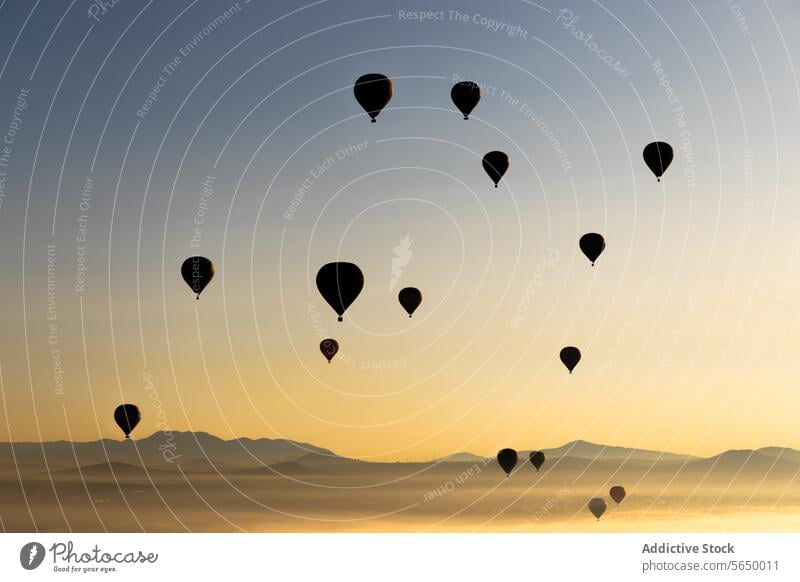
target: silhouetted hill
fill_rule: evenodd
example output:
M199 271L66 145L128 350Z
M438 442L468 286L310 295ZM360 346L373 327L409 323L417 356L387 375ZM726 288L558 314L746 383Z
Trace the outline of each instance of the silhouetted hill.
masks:
M731 450L708 458L690 461L684 466L683 471L698 471L733 474L740 472L751 477L754 474L763 475L775 473L795 473L800 471L800 463L781 457L771 457L752 450Z
M788 448L778 447L765 447L756 450L757 453L770 457L775 457L800 464L800 451Z
M316 467L337 466L361 464L367 463L366 461L362 461L345 457L338 456L332 453L316 452L309 452L295 460L299 463L308 467Z
M689 455L685 455L642 449L597 444L581 440L575 440L557 448L543 449L546 458L551 459L562 457L573 457L589 459L615 460L630 459L634 460L665 461L685 460L696 458ZM520 456L528 457L530 450L520 451Z
M270 464L298 459L310 453L336 457L331 451L311 445L284 439L246 439L224 440L204 432L157 432L145 438L117 440L105 439L87 442L54 441L42 443L0 443L0 466L9 465L13 467L15 457L21 471L57 470L66 468L112 462L119 462L142 466L171 468L176 469L175 465L215 458L226 465L246 467Z
M485 458L475 454L468 452L458 452L439 459L432 462L472 463L484 461Z
M325 474L324 470L317 467L310 467L295 461L285 461L266 466L262 466L243 468L238 468L225 473L233 477L275 477L314 474Z
M464 452L429 462L372 462L342 457L324 448L284 439L222 439L204 432L156 433L142 439L118 440L105 439L91 442L0 443L0 467L15 473L14 456L22 474L54 473L78 476L77 467L94 475L146 476L144 470L180 473L263 475L320 473L345 475L370 470L389 472L460 472L477 463L494 464L495 460ZM707 458L616 446L608 446L578 440L544 451L547 460L540 473L563 472L612 475L619 470L633 471L644 476L677 472L691 474L708 473L735 474L740 470L751 475L786 474L800 471L800 451L787 448L767 447L754 451L729 451ZM529 450L519 450L520 470L534 472L528 461Z

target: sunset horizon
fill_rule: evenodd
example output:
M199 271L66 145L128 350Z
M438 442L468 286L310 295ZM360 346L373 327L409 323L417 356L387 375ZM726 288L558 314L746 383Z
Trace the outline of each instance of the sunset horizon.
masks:
M0 575L117 576L121 580L239 578L256 569L270 578L405 582L416 577L483 581L496 576L636 581L653 575L784 581L800 578L794 547L800 534L800 383L793 349L800 343L800 38L790 27L800 21L799 0L687 2L418 0L229 0L76 0L65 3L0 0L0 551Z

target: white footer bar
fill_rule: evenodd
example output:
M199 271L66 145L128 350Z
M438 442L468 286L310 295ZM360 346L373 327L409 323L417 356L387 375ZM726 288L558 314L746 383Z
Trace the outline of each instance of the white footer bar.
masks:
M266 580L382 581L439 580L580 580L754 580L765 581L800 580L800 534L511 534L0 534L0 580L82 579L131 580Z

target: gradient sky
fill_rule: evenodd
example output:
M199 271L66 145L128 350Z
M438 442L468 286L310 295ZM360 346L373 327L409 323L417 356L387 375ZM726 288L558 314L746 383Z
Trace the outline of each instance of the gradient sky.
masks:
M120 2L102 14L86 0L50 3L9 0L0 4L0 134L17 125L4 178L0 211L2 405L0 440L120 438L111 413L120 402L138 403L144 417L133 436L145 436L160 427L233 436L292 438L369 459L424 459L464 450L487 454L507 445L522 449L555 446L574 439L698 454L771 445L800 447L796 361L800 288L800 94L797 2L526 2L244 2ZM337 258L359 263L366 287L341 324L313 287L318 267ZM353 80L371 71L392 77L395 97L373 125L352 97ZM217 265L217 277L196 302L179 276L179 264L192 253L206 255ZM660 184L642 162L641 148L655 139L673 143L677 157ZM485 87L481 103L465 123L448 98L453 82L472 79ZM480 168L484 152L506 150L513 164L497 190ZM592 231L606 235L607 249L593 269L577 249L578 237ZM425 301L411 320L395 299L402 286L421 287ZM584 359L570 376L557 358L562 345L579 346ZM409 262L392 288L393 249L410 238ZM337 337L342 350L330 366L317 349L321 338ZM413 21L400 13L441 9L440 20ZM203 213L198 249L191 246L197 213ZM162 85L149 110L137 115L158 83ZM305 181L305 195L286 216Z

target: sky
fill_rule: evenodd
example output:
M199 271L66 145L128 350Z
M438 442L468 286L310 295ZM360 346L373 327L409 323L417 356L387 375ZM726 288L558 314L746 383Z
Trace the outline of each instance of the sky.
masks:
M0 440L121 439L112 411L121 402L137 403L143 414L133 438L161 429L205 431L222 437L290 438L369 460L429 459L460 451L489 454L505 446L523 449L554 447L573 439L702 455L733 448L800 447L796 362L800 258L800 83L796 61L800 45L789 24L800 17L798 2L495 2L296 2L126 1L102 8L85 0L57 3L6 0L0 11L0 259L3 264L0 351ZM313 285L318 267L336 259L358 263L366 286L341 323ZM393 98L374 125L352 97L355 78L375 71L393 79ZM214 260L217 274L198 302L179 276L180 262L197 253ZM676 158L659 184L641 159L643 145L658 140L672 143ZM481 102L466 122L448 98L453 83L471 79L482 87ZM508 152L512 165L496 190L481 168L481 157L492 149ZM593 268L577 247L585 232L603 233L607 248ZM424 302L409 320L396 296L405 285L421 288ZM569 375L557 355L568 344L581 348L583 360ZM318 343L330 336L342 347L331 365L319 354Z

